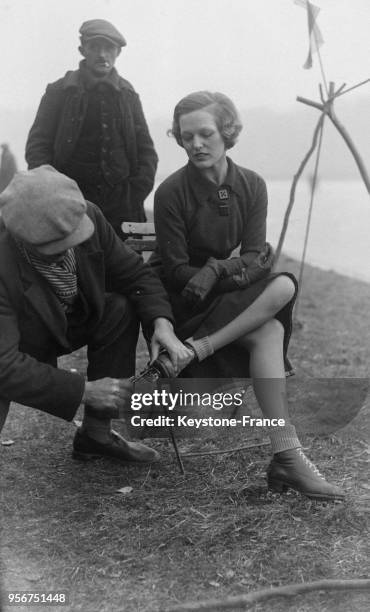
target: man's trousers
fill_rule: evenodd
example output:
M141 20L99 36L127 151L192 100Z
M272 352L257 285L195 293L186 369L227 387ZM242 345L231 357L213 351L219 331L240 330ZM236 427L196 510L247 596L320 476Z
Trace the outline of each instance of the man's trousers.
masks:
M124 296L114 293L106 293L105 298L105 307L100 322L91 329L88 314L85 309L68 317L68 327L66 336L72 351L87 345L87 380L96 380L107 377L114 378L128 378L135 374L135 365L136 347L139 330L139 324L129 300ZM37 354L33 354L32 348L28 353L39 360L57 367L57 347L55 347L55 358L51 357L54 347L38 347ZM5 422L11 399L0 398L0 432ZM26 338L22 341L26 345Z

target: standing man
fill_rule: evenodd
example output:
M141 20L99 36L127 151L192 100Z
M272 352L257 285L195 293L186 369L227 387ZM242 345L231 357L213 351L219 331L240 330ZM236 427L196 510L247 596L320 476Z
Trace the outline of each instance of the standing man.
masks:
M48 85L43 96L26 144L26 160L30 169L47 163L76 181L86 199L97 204L118 235L122 238L121 223L125 221L145 221L144 200L152 189L158 160L143 112L139 97L130 83L119 75L114 66L117 58L126 42L121 33L109 22L99 19L85 21L79 30L81 43L79 50L83 58L77 71L68 71L64 77Z
M176 374L189 359L192 353L174 336L172 321L172 312L163 286L147 264L118 238L98 207L85 201L76 183L50 166L43 166L30 171L18 173L0 197L0 428L5 420L11 400L67 420L72 420L80 404L85 406L83 422L74 439L74 455L80 458L95 456L114 457L125 461L150 462L158 459L158 453L142 444L127 441L111 430L111 419L119 418L130 405L132 385L129 379L135 372L135 352L140 320L151 341L152 358L156 358L161 347L168 351ZM57 356L69 353L87 344L87 382L82 375L57 367Z

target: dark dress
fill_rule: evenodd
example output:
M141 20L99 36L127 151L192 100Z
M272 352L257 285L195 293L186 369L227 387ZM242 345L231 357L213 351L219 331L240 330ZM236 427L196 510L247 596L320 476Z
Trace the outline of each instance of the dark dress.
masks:
M255 300L278 274L272 274L246 288L224 292L220 281L202 304L193 307L181 296L181 292L192 276L207 262L208 258L225 259L231 256L241 256L249 252L259 252L264 248L266 237L267 193L264 180L254 172L236 165L228 157L228 171L224 184L218 187L204 177L190 162L163 182L156 192L154 202L154 216L158 246L150 261L151 265L156 269L168 292L176 320L176 333L183 340L191 336L197 338L211 334L233 320ZM192 364L180 376L205 377L249 377L249 355L245 349L233 344L223 348L200 364ZM292 310L296 296L275 316L284 325L284 354L287 371L292 369L286 355L292 327ZM288 275L297 287L296 279L292 274L284 273ZM233 252L239 248L239 255Z

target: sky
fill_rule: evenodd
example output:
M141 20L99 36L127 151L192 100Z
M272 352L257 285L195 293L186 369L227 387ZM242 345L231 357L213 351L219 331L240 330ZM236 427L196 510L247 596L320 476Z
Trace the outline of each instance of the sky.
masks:
M80 60L78 30L85 19L102 18L112 22L125 36L128 43L117 60L117 70L133 84L140 95L151 132L159 129L163 137L156 136L156 147L166 173L171 163L174 170L185 161L183 152L165 137L165 128L170 127L174 105L186 94L201 89L220 91L230 96L241 111L244 127L238 146L233 151L233 159L264 174L275 159L288 166L288 173L291 177L311 140L318 112L296 102L296 95L319 100L318 85L322 79L317 53L311 70L303 70L308 48L307 11L290 0L0 0L1 79L0 84L0 142L9 142L16 155L20 169L25 169L24 148L27 135L46 85L64 75L66 71L77 68ZM321 9L317 21L325 41L320 51L327 80L350 86L370 78L370 0L312 0ZM368 129L370 87L369 83L336 101L336 109L364 153ZM325 135L325 154L338 174L343 166L337 163L345 157L345 163L359 177L353 161L339 137L329 144ZM350 105L361 101L355 112ZM364 158L367 168L369 157L367 152Z
M101 17L112 22L125 36L128 44L117 61L118 71L131 81L140 94L148 117L171 113L174 105L183 95L198 89L220 90L231 96L239 107L261 105L284 108L294 105L296 94L317 98L320 74L316 55L312 70L302 69L308 47L306 11L291 0L62 0L0 0L0 38L2 48L1 107L23 108L37 105L47 83L57 79L68 70L76 67L80 58L78 50L78 30L83 20ZM325 42L320 50L327 78L339 83L353 84L370 77L370 0L317 0L321 10L318 20Z
M23 156L25 138L46 85L64 75L66 71L77 68L80 59L78 30L84 20L99 18L108 19L122 32L128 43L117 60L117 71L131 82L140 95L148 122L158 117L168 118L169 126L174 106L185 94L201 89L220 90L231 97L239 109L265 107L284 112L297 106L296 95L318 100L318 84L322 80L317 54L311 71L302 69L308 52L307 11L289 0L0 0L0 38L2 50L0 97L0 141L13 142L18 156ZM370 0L316 0L321 9L318 21L325 42L320 51L327 80L352 85L370 77ZM370 83L356 91L356 96L370 96ZM10 108L13 116L6 114Z

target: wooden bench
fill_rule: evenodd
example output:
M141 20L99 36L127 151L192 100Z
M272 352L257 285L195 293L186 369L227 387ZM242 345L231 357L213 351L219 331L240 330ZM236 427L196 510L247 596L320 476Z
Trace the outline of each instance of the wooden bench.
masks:
M121 228L123 233L129 236L126 241L125 244L129 246L138 253L151 252L156 248L156 239L154 223L150 222L146 222L142 223L138 222L122 222Z

